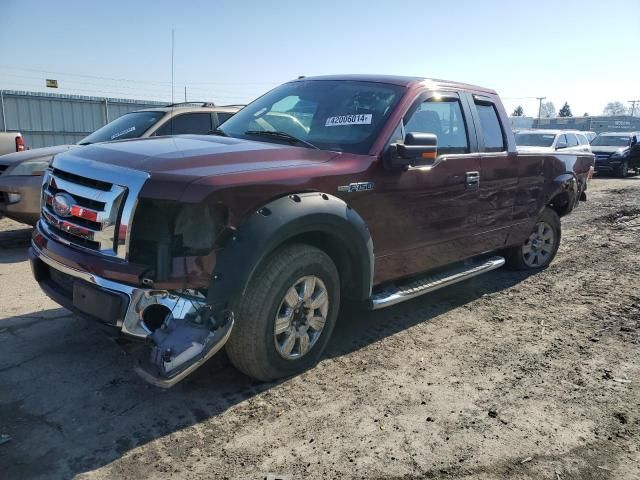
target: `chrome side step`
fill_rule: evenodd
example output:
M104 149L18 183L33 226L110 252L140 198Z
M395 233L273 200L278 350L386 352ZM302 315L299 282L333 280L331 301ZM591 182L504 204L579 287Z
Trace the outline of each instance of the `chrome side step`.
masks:
M498 268L504 265L505 259L499 256L495 256L488 259L465 265L460 266L435 274L427 275L404 284L397 285L393 284L389 286L382 291L372 295L369 301L371 309L375 310L390 306L419 296Z

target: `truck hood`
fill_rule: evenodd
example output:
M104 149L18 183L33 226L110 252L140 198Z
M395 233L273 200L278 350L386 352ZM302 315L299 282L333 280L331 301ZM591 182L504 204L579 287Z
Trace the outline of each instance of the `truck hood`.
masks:
M601 153L605 153L612 154L618 151L623 151L627 149L629 147L609 146L593 146L592 144L591 149L594 154Z
M43 159L48 158L49 160L55 155L67 151L72 148L76 147L76 145L61 145L57 146L33 149L20 152L11 153L0 156L0 165L14 166L25 161L30 160Z
M298 169L326 162L338 153L279 144L244 140L226 137L199 135L181 135L169 137L157 137L96 144L75 149L58 156L67 163L89 166L94 162L136 170L148 173L149 177L141 195L156 198L177 199L190 183L205 177L220 176L276 169Z

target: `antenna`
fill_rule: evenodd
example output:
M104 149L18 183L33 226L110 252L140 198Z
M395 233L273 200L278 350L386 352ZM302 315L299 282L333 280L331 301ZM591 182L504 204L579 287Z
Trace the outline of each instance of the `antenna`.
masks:
M172 29L171 32L171 102L173 105L174 101L174 42L174 29Z

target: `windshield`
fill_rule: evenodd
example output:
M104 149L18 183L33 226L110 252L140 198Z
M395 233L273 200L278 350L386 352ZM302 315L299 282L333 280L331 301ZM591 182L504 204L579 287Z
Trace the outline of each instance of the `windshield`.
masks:
M550 147L553 143L555 136L554 134L530 133L519 133L515 135L516 145L521 146L529 146L546 147Z
M273 135L255 135L259 131L281 132L309 143L321 149L363 154L368 153L375 139L392 111L404 93L404 87L385 84L354 81L307 80L288 83L276 88L247 106L224 123L219 129L228 136L259 141L282 143L286 138Z
M148 129L160 120L166 113L161 111L145 111L143 112L134 112L125 114L97 130L79 142L78 145L86 145L95 143L134 138L137 138L144 134Z
M596 146L607 146L624 147L630 145L630 137L628 136L599 135L591 143L591 145Z

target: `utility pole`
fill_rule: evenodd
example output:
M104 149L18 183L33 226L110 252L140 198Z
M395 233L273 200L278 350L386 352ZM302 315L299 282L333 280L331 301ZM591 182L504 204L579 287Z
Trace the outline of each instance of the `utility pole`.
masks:
M538 120L540 120L541 116L542 101L547 98L545 97L536 97L536 98L539 102L539 107Z
M631 100L627 102L630 103L631 103L632 107L631 108L631 116L633 117L635 114L635 107L637 103L640 103L640 100Z
M186 104L187 101L187 88L185 85L184 90L184 100Z

